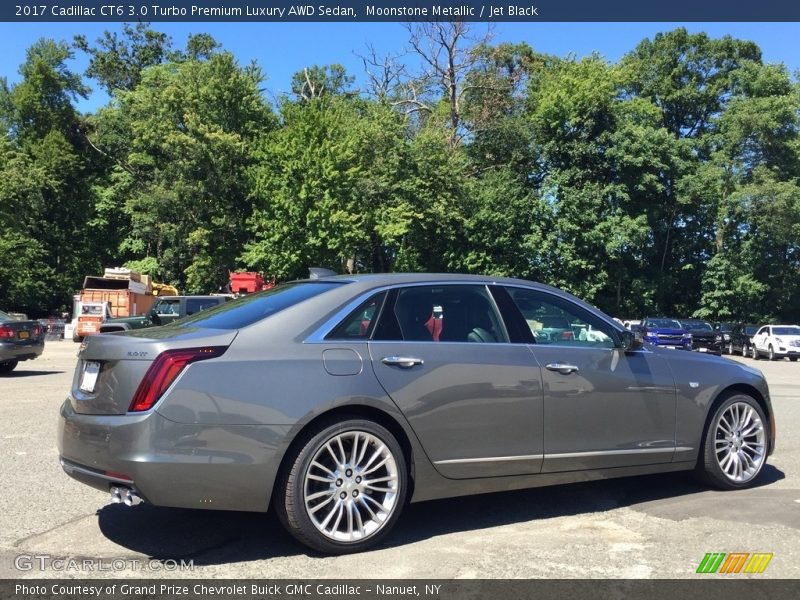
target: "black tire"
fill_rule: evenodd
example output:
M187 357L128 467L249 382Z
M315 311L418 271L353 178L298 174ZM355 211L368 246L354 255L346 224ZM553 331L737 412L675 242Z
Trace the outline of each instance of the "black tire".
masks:
M749 352L749 348L748 344L744 343L742 347L742 357L748 357Z
M769 423L760 404L751 396L740 393L734 393L724 397L721 401L717 402L710 412L696 469L696 474L700 480L716 488L726 490L742 489L753 486L766 463L768 449L770 444L770 434ZM739 407L745 406L752 409L760 420L760 427L759 431L763 433L762 443L763 447L757 459L758 467L742 481L737 481L723 469L720 463L724 461L724 454L731 451L723 446L715 456L715 448L718 442L724 442L728 438L720 437L719 424L723 415L730 419L729 409L735 405ZM755 434L743 437L752 445ZM729 467L733 466L728 462Z
M81 343L83 341L83 337L76 334L73 334L73 342L77 343Z
M16 367L19 361L13 360L8 361L0 362L0 375L5 375L12 372Z
M734 346L732 341L728 344L727 348L727 352L729 355L733 355L734 353Z
M776 356L774 352L773 346L770 344L768 347L768 360L772 361L776 360Z
M399 517L405 504L408 488L408 470L402 448L393 435L381 425L366 419L341 417L336 421L325 421L305 436L292 455L288 456L277 479L273 500L279 519L289 533L306 546L326 554L339 555L364 551L380 542L390 531ZM396 480L395 487L388 493L371 489L358 473L371 473L377 463L385 464L377 473ZM378 443L386 448L373 465L366 457L369 451L354 460L352 455L348 457L354 446L362 447L381 449ZM315 524L306 503L306 491L324 495L311 508L316 508L323 522ZM316 465L323 461L331 476L328 484L312 479L306 479L306 475L316 476L325 472L313 465L312 461ZM337 441L343 442L342 453L345 459L332 461L326 445L330 442L338 450ZM358 522L366 533L359 539L343 540ZM323 533L327 526L323 516L335 522L330 532ZM325 509L332 500L334 508L330 510ZM352 515L352 523L347 523L346 515ZM378 507L388 506L384 512ZM393 485L384 481L387 488ZM335 506L342 506L337 512Z
M761 359L760 358L760 354L755 345L751 346L751 355L752 359L757 360Z
M789 359L792 362L794 362L798 360L798 357L796 356L790 356Z

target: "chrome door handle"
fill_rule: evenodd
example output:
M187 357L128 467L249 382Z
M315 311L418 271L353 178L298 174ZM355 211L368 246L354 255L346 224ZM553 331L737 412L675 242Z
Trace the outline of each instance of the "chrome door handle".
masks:
M381 362L388 366L396 366L407 369L419 365L423 365L423 360L419 358L413 357L395 356L382 357Z
M562 374L567 375L573 372L578 372L579 370L578 366L568 364L558 363L552 363L545 366L545 368L549 370L558 372Z

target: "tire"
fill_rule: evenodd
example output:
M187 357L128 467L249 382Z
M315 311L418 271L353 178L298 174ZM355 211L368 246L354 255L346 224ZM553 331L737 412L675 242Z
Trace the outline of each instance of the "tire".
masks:
M774 352L773 346L770 344L768 347L768 360L772 361L776 360L776 356Z
M758 360L760 359L760 355L755 345L751 346L751 356L754 360Z
M81 343L83 341L83 337L76 334L73 334L73 342L77 343Z
M13 360L8 361L0 362L0 375L5 375L12 372L16 367L19 361Z
M727 350L727 354L732 355L734 354L734 346L732 341L728 343Z
M743 344L742 349L742 357L748 357L749 350L749 346L747 344Z
M792 362L794 362L798 360L798 357L796 356L790 356L789 359Z
M402 449L393 435L382 426L372 421L358 418L346 418L333 422L323 423L309 434L286 463L276 483L274 502L279 519L292 536L310 548L326 554L345 554L363 551L379 543L392 529L404 507L408 488L408 470ZM376 475L369 480L363 474ZM326 508L333 500L332 509Z
M768 422L762 408L754 398L746 394L735 393L728 396L714 407L711 411L696 471L700 479L714 487L727 490L740 489L752 486L765 465L769 446L769 433Z

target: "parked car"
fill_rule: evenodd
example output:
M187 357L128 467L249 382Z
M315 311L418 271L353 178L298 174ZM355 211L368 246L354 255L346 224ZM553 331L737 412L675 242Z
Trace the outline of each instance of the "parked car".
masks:
M380 541L395 524L406 502L648 473L691 470L719 489L738 489L753 485L774 447L775 423L766 381L760 371L717 357L642 345L641 339L595 308L558 289L521 280L459 275L398 274L330 277L289 283L212 308L165 326L88 338L79 353L74 381L60 412L58 443L61 465L73 478L110 493L113 500L131 505L143 500L161 506L265 512L272 504L281 522L299 541L320 552L340 554L364 550Z
M15 369L20 361L36 359L43 353L45 341L45 330L38 322L30 320L19 320L0 310L0 376L8 374Z
M199 296L168 296L160 297L147 314L129 317L109 318L100 327L100 333L108 333L140 329L160 325L165 325L184 317L193 315L198 312L224 303L230 299L231 295L209 295Z
M796 361L800 355L800 327L796 325L765 325L760 328L752 338L751 357L758 360L761 356L766 356L770 361L787 357L792 361Z
M692 336L690 332L684 328L678 320L673 318L659 317L646 317L643 322L639 327L645 342L656 346L660 346L675 349L692 350Z
M691 336L692 344L692 350L704 353L721 354L721 347L717 342L717 335L710 323L696 319L679 319L679 323L684 330L688 331Z
M740 354L744 357L751 356L751 340L758 330L760 326L753 324L737 324L732 327L730 332L726 341L728 354Z

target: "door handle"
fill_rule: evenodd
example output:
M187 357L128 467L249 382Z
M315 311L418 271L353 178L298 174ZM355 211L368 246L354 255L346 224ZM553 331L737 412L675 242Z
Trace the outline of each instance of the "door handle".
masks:
M550 363L552 364L547 364L545 368L549 370L558 372L564 375L568 375L573 372L578 372L579 370L578 366L574 365L559 363Z
M397 366L406 369L419 365L423 365L423 360L419 358L399 356L394 355L392 356L388 356L381 359L382 363L388 366Z

